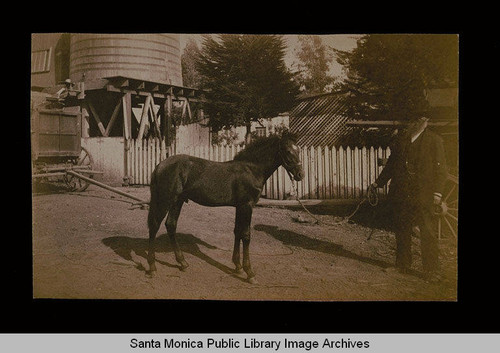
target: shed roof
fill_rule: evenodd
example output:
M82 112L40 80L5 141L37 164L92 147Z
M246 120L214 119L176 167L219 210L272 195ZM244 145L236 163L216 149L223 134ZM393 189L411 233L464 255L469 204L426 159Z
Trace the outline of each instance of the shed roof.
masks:
M346 122L348 118L346 114L347 106L345 102L345 93L328 93L304 98L299 101L290 112L290 131L297 134L298 138L297 144L300 146L333 146L338 144L342 136L352 129L346 126Z

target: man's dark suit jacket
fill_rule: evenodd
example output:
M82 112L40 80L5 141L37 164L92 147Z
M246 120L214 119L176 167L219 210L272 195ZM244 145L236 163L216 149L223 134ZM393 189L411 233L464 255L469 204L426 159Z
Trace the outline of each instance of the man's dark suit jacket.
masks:
M416 201L420 206L431 207L433 202L433 193L442 193L448 175L442 138L437 134L426 128L414 143L417 148L414 152L416 157L410 168L408 165L408 158L411 141L407 134L403 134L395 142L391 149L391 154L385 167L375 182L381 187L391 180L388 197L392 201ZM414 174L410 175L408 168Z

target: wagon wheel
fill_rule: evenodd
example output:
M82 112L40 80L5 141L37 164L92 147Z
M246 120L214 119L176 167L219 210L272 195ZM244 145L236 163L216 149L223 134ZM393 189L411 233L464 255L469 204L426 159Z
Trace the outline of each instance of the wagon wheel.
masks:
M443 194L442 205L436 211L438 218L437 233L438 231L438 238L447 237L451 235L457 239L458 217L458 177L450 174L445 185L445 190Z
M86 190L90 184L90 183L72 175L67 174L64 176L64 180L69 189L72 191L80 192ZM93 164L93 160L88 150L81 146L81 151L80 155L78 159L74 161L74 165L80 167L87 167L89 170L92 169ZM92 175L87 176L92 178Z

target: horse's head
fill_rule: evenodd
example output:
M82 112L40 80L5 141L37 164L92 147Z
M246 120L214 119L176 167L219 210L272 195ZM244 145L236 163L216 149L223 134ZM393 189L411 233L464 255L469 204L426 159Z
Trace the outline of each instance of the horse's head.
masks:
M294 136L289 134L284 134L280 141L280 147L279 152L280 160L281 164L296 181L300 181L304 178L304 174L300 160L299 152L300 150L296 144L296 140Z

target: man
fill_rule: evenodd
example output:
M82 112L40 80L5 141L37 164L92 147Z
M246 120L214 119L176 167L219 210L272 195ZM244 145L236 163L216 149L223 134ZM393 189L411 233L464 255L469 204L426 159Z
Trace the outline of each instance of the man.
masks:
M441 203L442 192L448 175L447 170L443 143L440 136L427 129L428 121L427 117L421 117L412 122L405 133L398 137L391 149L391 154L385 167L375 182L370 186L375 188L384 186L391 179L388 200L393 209L394 222L396 241L396 268L401 272L406 273L410 269L412 261L411 254L411 239L414 226L418 226L420 234L422 261L424 272L427 279L432 282L439 281L438 241L436 231L434 208Z

